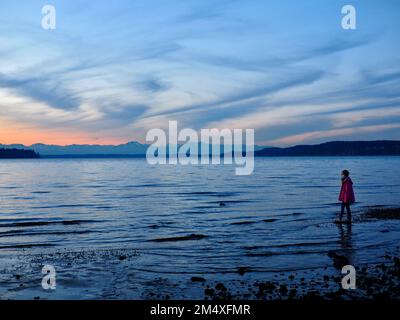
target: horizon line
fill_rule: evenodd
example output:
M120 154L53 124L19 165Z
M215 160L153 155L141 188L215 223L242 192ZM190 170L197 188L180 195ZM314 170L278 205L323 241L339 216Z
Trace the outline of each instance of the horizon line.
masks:
M56 146L58 147L81 146L95 146L104 147L108 146L115 147L125 145L132 143L139 144L143 146L147 146L152 145L147 143L143 143L133 140L124 143L116 144L79 144L75 143L67 144L49 144L41 142L34 143L29 145L25 145L24 143L14 143L6 144L0 142L0 146L6 146L21 145L25 147L32 147L36 145ZM396 140L397 139L378 139L374 140L330 140L322 142L315 143L301 144L296 144L288 146L271 146L258 144L254 144L254 146L269 148L288 148L298 146L309 146L320 145L328 143L339 142L373 142L396 141L400 141L400 139ZM180 144L183 145L184 143ZM166 145L169 146L169 144Z

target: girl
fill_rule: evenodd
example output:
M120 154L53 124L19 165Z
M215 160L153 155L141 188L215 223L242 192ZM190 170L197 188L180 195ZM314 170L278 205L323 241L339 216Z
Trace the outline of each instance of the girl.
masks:
M341 188L338 200L342 202L341 206L341 210L339 222L343 221L342 220L342 217L344 213L344 209L346 208L347 216L347 223L351 223L351 216L350 203L351 203L355 202L355 198L353 188L353 183L350 177L349 176L349 171L347 170L343 170L341 174L342 185Z

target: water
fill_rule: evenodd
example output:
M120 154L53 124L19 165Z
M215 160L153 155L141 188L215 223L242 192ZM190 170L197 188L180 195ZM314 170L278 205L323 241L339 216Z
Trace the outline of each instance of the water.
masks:
M400 206L400 157L303 158L257 158L253 176L235 176L234 167L226 165L214 166L149 166L144 159L61 159L9 160L0 162L0 258L5 263L18 255L30 255L62 249L74 251L98 249L137 249L140 253L130 271L140 273L140 278L145 281L158 276L178 279L192 275L225 276L236 274L239 267L248 267L250 278L264 277L272 271L305 270L310 268L330 266L332 262L326 253L331 250L351 250L354 264L378 261L386 251L399 244L400 220L373 221L368 223L355 223L350 232L332 223L339 209L337 199L340 186L340 170L348 168L353 179L357 202L353 207L355 216L370 206ZM191 240L183 238L194 234L198 237ZM344 234L347 240L344 247Z

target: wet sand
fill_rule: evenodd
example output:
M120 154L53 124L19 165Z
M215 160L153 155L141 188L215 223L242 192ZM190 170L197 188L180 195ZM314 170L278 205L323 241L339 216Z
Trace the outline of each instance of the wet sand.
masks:
M228 274L169 274L161 277L157 275L152 276L145 270L140 269L139 259L145 259L145 253L133 248L93 250L87 249L74 250L58 249L45 249L39 254L32 254L26 249L19 254L8 256L4 253L0 257L0 264L2 271L0 278L0 299L209 299L285 300L290 299L359 300L371 299L400 300L400 248L396 247L389 252L383 252L381 261L356 266L356 290L342 290L341 281L344 276L341 272L343 266L352 262L347 254L337 250L325 253L331 260L331 266L322 268L273 272L261 276L250 267L243 266ZM400 212L397 208L367 210L356 217L355 224L374 219L399 219ZM41 289L41 267L48 264L54 265L57 271L56 290ZM178 240L192 241L198 239L195 234ZM346 242L346 232L343 237Z
M4 269L1 278L1 299L186 299L241 299L260 300L311 299L340 300L357 299L400 299L400 251L398 247L395 255L385 254L385 261L378 264L370 264L356 267L356 290L345 290L341 288L342 275L339 266L345 262L345 258L337 254L331 256L334 264L339 263L335 268L314 269L271 273L268 281L254 280L246 275L251 273L251 269L239 268L236 275L232 275L230 280L218 280L219 277L203 275L184 275L176 281L176 277L155 277L151 280L143 280L130 270L140 253L135 250L104 250L73 252L58 252L40 255L24 255L12 258L7 265L1 263ZM58 268L56 290L42 290L41 285L41 266L52 263Z

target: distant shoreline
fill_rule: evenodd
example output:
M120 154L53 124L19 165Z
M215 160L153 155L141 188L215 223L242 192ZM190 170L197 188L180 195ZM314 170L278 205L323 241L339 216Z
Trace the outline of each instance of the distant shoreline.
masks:
M311 156L400 156L400 141L395 141L383 140L381 141L338 141L328 142L316 145L298 145L286 148L266 148L255 152L255 156L259 156L263 157L274 156L288 157L295 156L299 157L304 156L310 157Z
M284 148L255 146L254 157L339 157L362 156L400 156L400 141L394 140L379 140L377 141L335 141L312 145L298 145ZM0 159L9 158L110 158L145 158L148 146L135 142L130 142L126 144L114 146L88 145L79 145L61 146L38 144L30 146L18 145L0 145ZM243 155L245 155L246 149L243 145ZM221 157L224 156L223 149L221 149Z
M82 159L146 159L146 155L58 155L56 156L51 156L29 157L14 157L6 158L0 157L0 160L7 160L30 159L38 159L38 160L42 159L46 160L52 159L56 160L57 159L72 159L70 160L77 159L75 160ZM328 155L324 156L316 155L312 155L308 156L304 155L292 156L277 155L265 156L261 156L255 155L255 158L262 159L272 158L270 159L279 158L287 158L285 159L294 158L292 159L299 158L343 158L360 157L364 158L373 157L400 157L400 155Z
M32 150L20 149L13 148L11 149L4 148L0 148L0 159L35 159L40 158L40 155L36 152Z
M140 159L146 158L146 155L141 155L60 155L42 156L39 158L46 159L125 159L135 158ZM321 157L384 157L391 156L396 157L400 156L400 155L381 155L377 154L378 155L320 155L298 155L294 156L290 155L275 155L267 156L255 155L256 158L299 158L316 157L314 158Z

